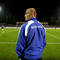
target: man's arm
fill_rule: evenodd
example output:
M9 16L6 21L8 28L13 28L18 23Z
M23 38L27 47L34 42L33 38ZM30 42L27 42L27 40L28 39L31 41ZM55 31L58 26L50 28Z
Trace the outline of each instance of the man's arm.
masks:
M17 43L16 48L16 52L19 59L21 58L23 49L24 49L24 35L23 37L24 32L23 25L20 29L20 30Z

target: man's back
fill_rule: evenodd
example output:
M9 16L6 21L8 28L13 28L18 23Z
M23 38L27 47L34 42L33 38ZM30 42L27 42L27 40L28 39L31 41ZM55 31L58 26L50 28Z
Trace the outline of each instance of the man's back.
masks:
M45 45L46 45L45 35L43 34L45 34L44 27L41 25L43 24L41 24L34 18L29 21L29 22L33 21L34 23L31 24L28 28L27 32L27 36L26 43L27 41L27 46L24 52L24 55L27 55L23 57L25 58L29 59L31 58L33 59L37 59L42 57L42 53ZM28 24L27 23L27 25L28 25ZM26 56L27 56L28 57L26 57ZM30 57L30 58L29 58L29 57Z
M34 60L42 58L42 53L46 44L45 31L45 30L42 24L39 23L36 19L37 18L33 18L31 19L25 24L24 25L22 28L24 31L23 33L21 32L23 34L25 34L21 36L24 36L22 40L21 39L19 36L19 40L20 38L22 45L21 43L21 48L23 48L23 53L22 51L23 57L24 58L30 60L34 59ZM25 41L24 39L25 37ZM17 45L18 45L18 44L17 43Z

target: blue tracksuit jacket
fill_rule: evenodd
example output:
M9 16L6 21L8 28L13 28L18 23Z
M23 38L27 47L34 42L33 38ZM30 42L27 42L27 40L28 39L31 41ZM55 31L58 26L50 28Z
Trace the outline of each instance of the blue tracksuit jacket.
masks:
M16 47L16 51L18 58L21 58L23 55L23 58L30 60L35 60L41 58L42 58L42 53L46 44L45 31L45 30L42 24L39 23L36 18L31 18L33 19L29 19L29 21L22 25L20 29L17 43Z

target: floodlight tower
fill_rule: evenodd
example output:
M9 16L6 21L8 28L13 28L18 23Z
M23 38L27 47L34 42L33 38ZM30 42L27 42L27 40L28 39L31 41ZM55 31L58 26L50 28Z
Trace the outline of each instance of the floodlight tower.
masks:
M0 6L0 14L2 11L2 6Z

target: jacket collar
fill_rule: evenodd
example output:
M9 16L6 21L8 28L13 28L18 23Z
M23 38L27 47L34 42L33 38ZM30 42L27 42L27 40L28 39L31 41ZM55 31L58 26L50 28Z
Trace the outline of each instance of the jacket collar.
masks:
M28 20L38 20L35 18L31 18Z

